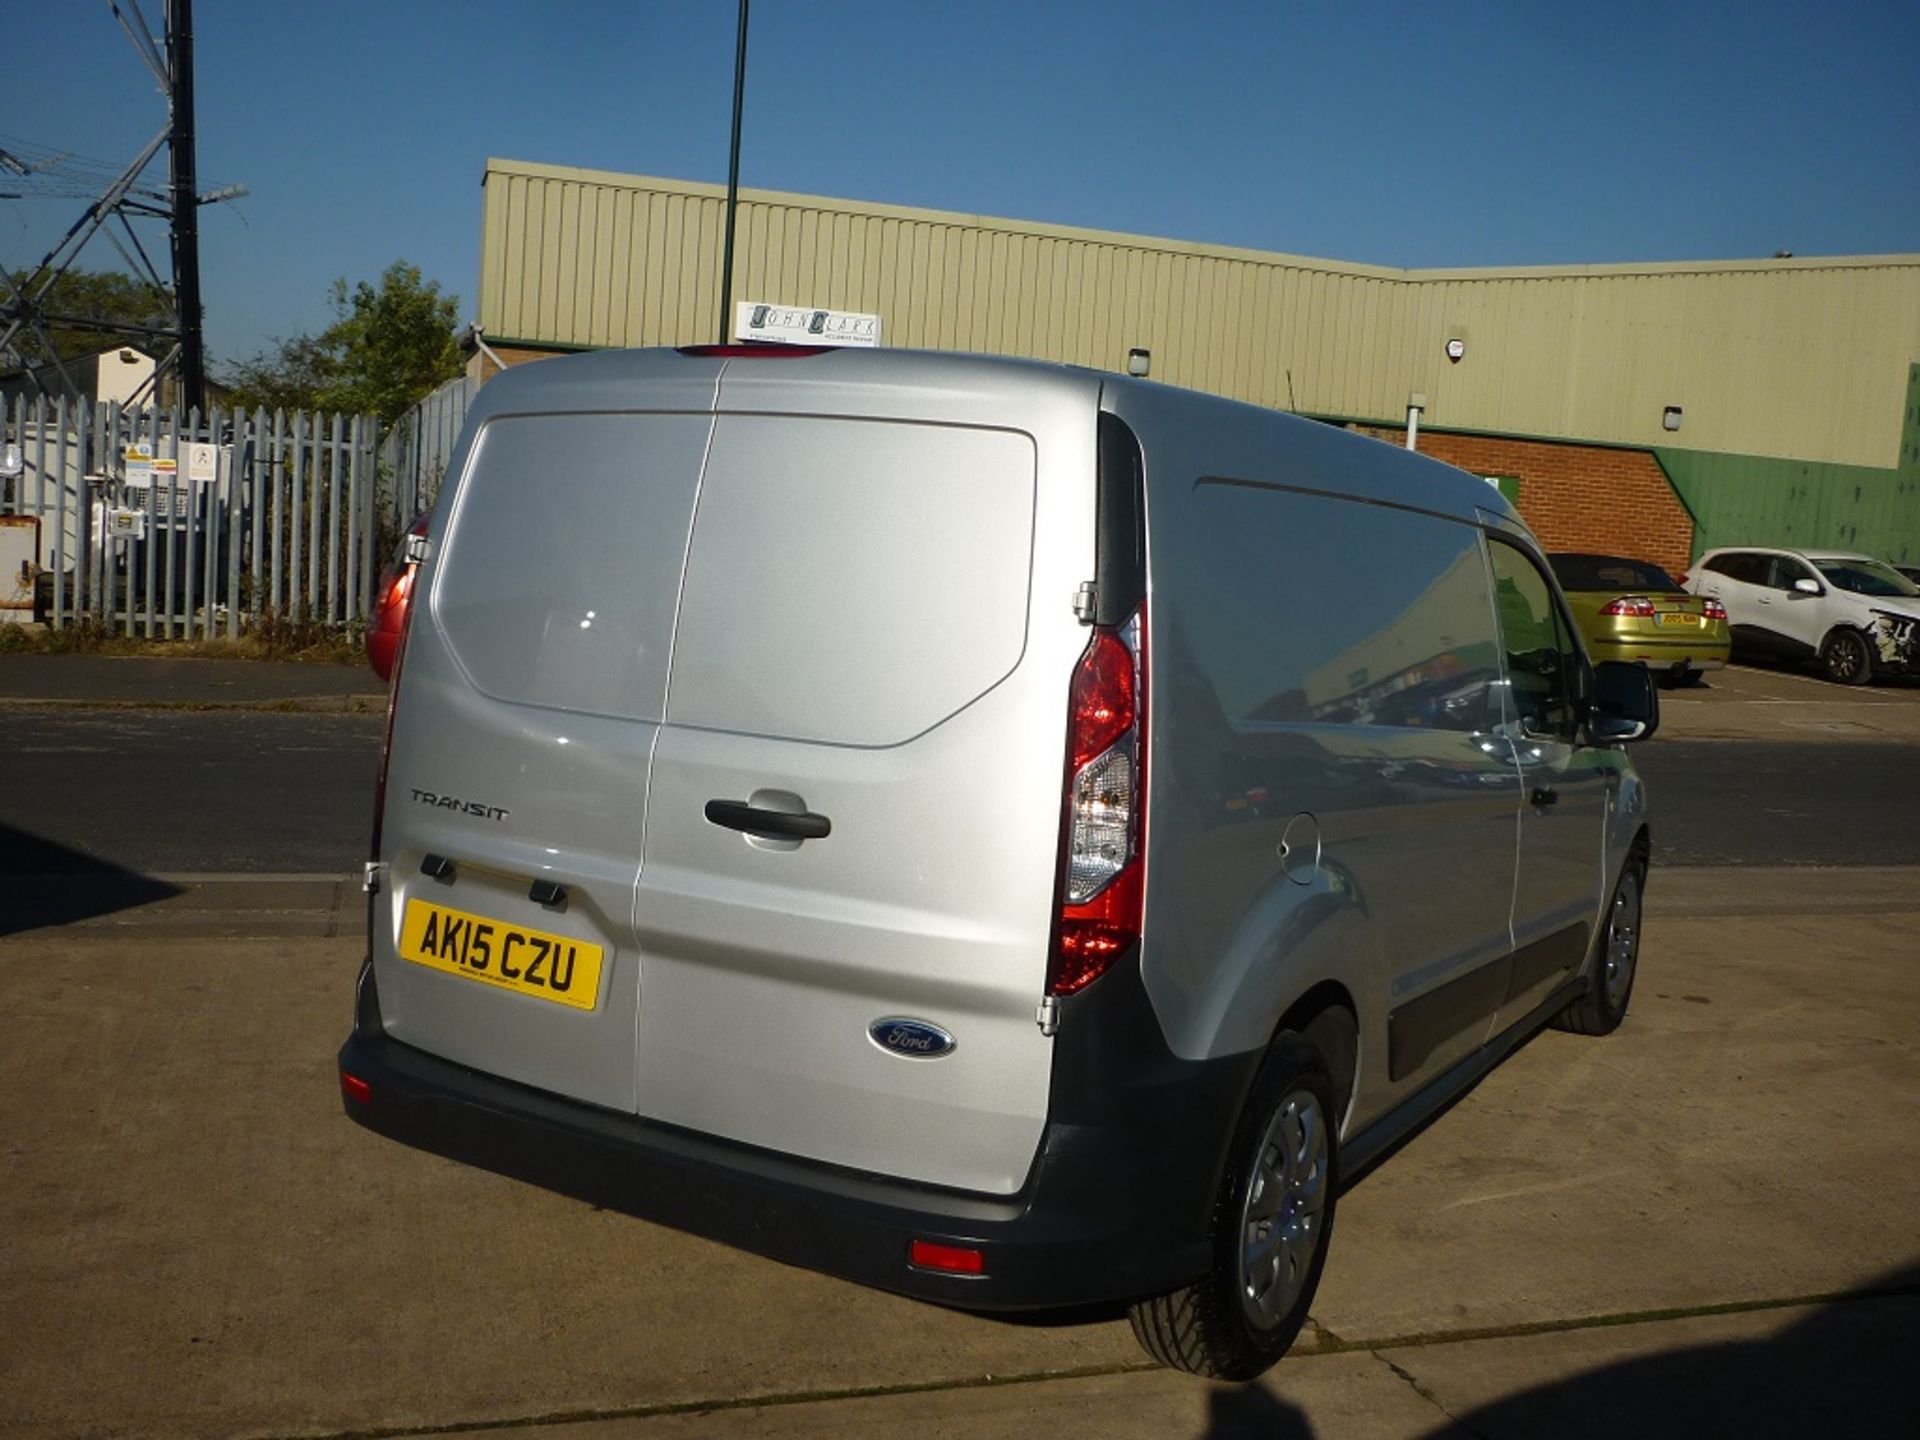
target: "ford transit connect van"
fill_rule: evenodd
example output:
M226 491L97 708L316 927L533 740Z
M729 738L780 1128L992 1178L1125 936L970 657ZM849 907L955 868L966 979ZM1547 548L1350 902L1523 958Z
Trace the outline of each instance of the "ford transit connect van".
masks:
M340 1069L348 1114L385 1135L778 1258L932 1301L989 1312L1124 1301L1149 1352L1195 1373L1245 1378L1275 1361L1301 1326L1325 1258L1339 1192L1544 1024L1601 1034L1621 1023L1633 982L1648 845L1645 795L1619 744L1652 732L1656 699L1643 667L1589 664L1534 542L1495 490L1453 468L1314 422L1112 375L1012 360L894 352L718 347L561 358L499 376L478 397L424 545L393 698L374 842L369 955Z

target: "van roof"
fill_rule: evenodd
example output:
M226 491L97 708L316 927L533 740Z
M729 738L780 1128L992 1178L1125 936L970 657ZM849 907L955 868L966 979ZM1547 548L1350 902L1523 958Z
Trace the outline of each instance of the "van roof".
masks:
M1473 520L1496 520L1525 529L1516 510L1495 487L1456 467L1317 420L1145 379L1056 362L962 352L852 347L753 347L760 353L740 354L747 346L597 350L518 366L495 377L479 392L470 423L505 414L614 411L632 407L637 389L650 391L649 409L664 403L672 408L843 413L849 385L895 397L878 409L923 414L929 400L949 396L957 409L980 414L980 401L1066 402L1127 412L1130 393L1145 401L1177 395L1222 417L1258 415L1292 433L1315 453L1337 448L1346 462L1334 473L1363 472L1367 480L1353 487L1332 480L1329 488Z

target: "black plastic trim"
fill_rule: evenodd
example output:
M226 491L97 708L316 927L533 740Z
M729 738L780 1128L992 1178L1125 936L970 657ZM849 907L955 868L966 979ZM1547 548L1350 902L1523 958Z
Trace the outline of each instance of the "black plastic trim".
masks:
M1144 501L1144 461L1139 439L1123 419L1106 411L1099 414L1095 533L1096 537L1095 624L1112 627L1127 621L1145 598L1147 582Z
M1389 1079L1396 1082L1418 1070L1441 1044L1496 1011L1509 991L1513 957L1509 954L1489 961L1391 1010L1388 1019Z
M1587 929L1584 923L1576 922L1527 945L1514 953L1505 1003L1510 1003L1552 976L1575 970L1585 958L1588 947Z
M365 1127L410 1145L777 1259L929 1301L980 1310L1045 1310L1126 1300L1175 1288L1205 1271L1211 1259L1207 1228L1228 1142L1260 1054L1197 1062L1179 1060L1166 1049L1134 961L1061 1002L1048 1121L1028 1180L1016 1194L1003 1197L943 1189L798 1159L643 1120L501 1080L399 1043L384 1034L371 967L362 972L356 1028L339 1054L340 1068L369 1084L370 1101L342 1100L347 1115ZM987 1275L948 1275L907 1265L912 1239L984 1250Z

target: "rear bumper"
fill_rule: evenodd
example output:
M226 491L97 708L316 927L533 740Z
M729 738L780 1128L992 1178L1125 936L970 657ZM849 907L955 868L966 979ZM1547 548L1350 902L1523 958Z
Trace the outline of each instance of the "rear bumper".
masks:
M1669 639L1624 638L1588 639L1589 657L1596 662L1605 661L1643 662L1655 670L1689 670L1708 671L1723 668L1728 661L1731 641L1705 642L1697 637Z
M1108 982L1122 982L1102 1001L1062 1009L1052 1111L1034 1167L1021 1191L1006 1198L951 1191L833 1167L655 1123L503 1081L394 1041L382 1030L371 970L362 973L357 1026L339 1053L340 1070L363 1083L365 1099L342 1092L347 1116L369 1129L406 1144L758 1254L927 1301L980 1310L1038 1310L1126 1300L1175 1288L1205 1271L1210 1261L1207 1225L1226 1145L1259 1055L1196 1063L1164 1058L1115 1081L1109 1066L1139 1035L1120 1012L1147 1002L1127 977L1112 973L1073 1001L1087 1001ZM916 1269L907 1264L909 1244L916 1239L983 1251L986 1274L966 1276ZM1063 1094L1105 1072L1103 1093Z

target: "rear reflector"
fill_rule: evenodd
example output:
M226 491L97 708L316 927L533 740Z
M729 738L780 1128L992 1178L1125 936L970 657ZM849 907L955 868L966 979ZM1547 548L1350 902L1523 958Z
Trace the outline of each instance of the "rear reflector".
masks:
M368 1082L343 1070L340 1074L340 1087L345 1097L363 1106L372 1102L372 1089Z
M916 1268L957 1274L984 1275L984 1253L978 1249L952 1246L916 1239L909 1243L909 1264Z
M756 343L697 345L677 347L680 354L700 358L803 358L818 355L839 347L829 346L803 346Z

